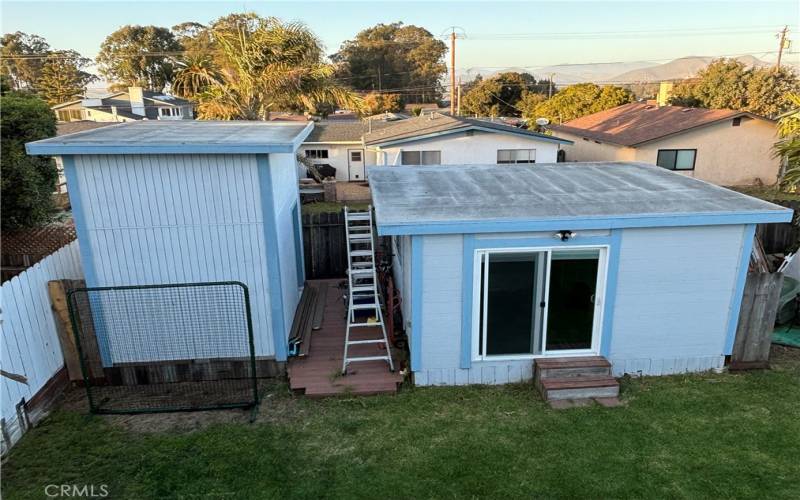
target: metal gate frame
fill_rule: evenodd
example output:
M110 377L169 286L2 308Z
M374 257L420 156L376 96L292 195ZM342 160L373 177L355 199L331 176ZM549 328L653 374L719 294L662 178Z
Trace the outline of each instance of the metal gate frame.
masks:
M255 348L249 290L246 284L238 281L220 281L218 282L206 282L142 285L113 286L103 287L86 287L69 290L67 294L67 303L74 337L91 413L98 414L135 414L181 412L242 408L256 408L259 403L258 385L256 367ZM78 293L98 292L116 290L132 290L200 287L213 286L223 286L225 285L242 287L246 318L249 352L250 377L252 381L252 400L247 402L201 406L193 406L158 408L143 408L127 410L104 409L96 404L92 395L92 382L83 349L78 321L73 298Z

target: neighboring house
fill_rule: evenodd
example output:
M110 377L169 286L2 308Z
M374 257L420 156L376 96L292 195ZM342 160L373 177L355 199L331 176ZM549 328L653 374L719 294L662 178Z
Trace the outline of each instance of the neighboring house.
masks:
M476 164L553 163L557 161L560 147L573 143L568 140L499 123L462 117L454 117L434 112L409 119L394 121L319 123L299 151L315 163L331 165L336 168L336 179L342 181L366 179L365 167L377 165L429 165L434 164L449 165Z
M194 115L192 103L186 100L158 92L146 91L139 87L129 87L127 91L116 92L103 97L93 98L84 98L61 104L52 107L59 122L83 121L106 122L120 122L144 120L194 120Z
M634 161L655 164L688 176L725 186L761 184L771 185L777 181L781 161L773 156L771 148L777 139L775 121L746 112L723 109L707 109L657 105L654 100L627 104L550 127L557 136L574 141L572 145L565 147L566 161Z
M463 165L407 168L373 168L369 171L378 235L393 237L395 278L400 294L416 385L514 382L531 378L535 362L544 358L602 356L611 362L612 374L660 375L722 368L732 349L756 224L790 222L793 211L647 164L615 162L538 165L534 168Z
M286 361L287 339L304 280L296 156L298 146L311 130L314 124L232 121L184 121L166 124L160 121L139 121L28 143L28 154L60 157L65 169L87 287L239 280L249 288L256 356L262 360ZM118 361L114 345L125 345L124 339L105 338L99 330L105 367ZM176 343L185 341L158 320L157 310L151 317L143 317L158 338L174 338Z

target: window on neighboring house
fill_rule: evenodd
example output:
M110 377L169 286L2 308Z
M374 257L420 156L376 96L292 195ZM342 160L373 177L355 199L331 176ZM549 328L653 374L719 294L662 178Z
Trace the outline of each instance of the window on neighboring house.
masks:
M401 165L436 165L441 164L441 151L402 151L401 158Z
M535 163L536 153L536 149L501 149L497 151L497 164L534 163Z
M662 149L657 151L657 165L664 168L672 170L694 170L695 166L696 153L696 149Z
M181 112L180 108L160 107L159 110L159 115L167 117L181 117Z
M732 126L737 127L741 125L741 117L737 117L732 119Z
M79 121L83 119L82 113L80 109L64 109L60 110L57 110L57 117L59 121L67 122L72 121Z
M328 150L324 149L318 150L306 150L305 153L306 158L313 159L326 159L329 157Z

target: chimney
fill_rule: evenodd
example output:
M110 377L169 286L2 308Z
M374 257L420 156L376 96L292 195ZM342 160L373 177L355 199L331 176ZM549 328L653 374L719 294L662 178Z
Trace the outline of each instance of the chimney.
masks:
M131 113L141 116L146 116L145 107L142 87L135 86L137 87L129 87L128 91L131 107Z
M661 81L660 84L658 93L656 101L658 106L660 107L668 105L672 90L674 86L673 82L665 81Z

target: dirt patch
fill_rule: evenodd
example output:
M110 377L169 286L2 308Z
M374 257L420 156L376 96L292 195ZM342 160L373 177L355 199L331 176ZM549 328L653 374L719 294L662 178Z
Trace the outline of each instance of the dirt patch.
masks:
M364 182L337 182L336 185L337 197L337 201L342 202L362 202L369 203L371 200L371 193L368 184Z
M800 348L785 346L772 343L770 355L770 362L774 365L782 365L791 364L800 365Z
M98 416L112 425L131 432L140 433L190 432L221 424L249 424L253 415L253 409L230 409L228 410L194 411L137 414L103 415ZM288 423L299 418L312 409L303 404L302 398L291 394L285 382L276 380L261 380L260 385L260 403L255 412L255 423ZM89 405L84 388L72 388L65 394L61 408L65 410L89 414Z

